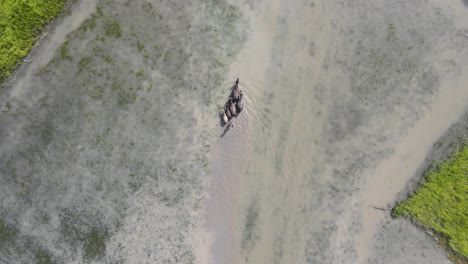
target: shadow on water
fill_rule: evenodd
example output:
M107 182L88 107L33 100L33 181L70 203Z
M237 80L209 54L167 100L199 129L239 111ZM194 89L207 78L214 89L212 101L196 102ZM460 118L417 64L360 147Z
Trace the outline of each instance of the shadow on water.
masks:
M225 129L221 135L220 137L224 137L229 130L231 126L229 125L227 125Z
M468 8L468 0L462 0L462 1L466 8L467 6Z

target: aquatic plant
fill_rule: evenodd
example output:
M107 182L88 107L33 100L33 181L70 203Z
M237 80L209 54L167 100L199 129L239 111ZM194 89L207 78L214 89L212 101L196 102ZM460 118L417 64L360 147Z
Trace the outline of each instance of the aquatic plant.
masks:
M76 212L76 209L65 209L61 219L61 226L60 231L67 241L69 243L75 247L82 246L83 251L82 252L84 258L88 261L102 258L105 254L107 242L110 236L110 234L106 226L99 221L101 220L83 212Z
M90 57L83 57L83 59L82 57L78 63L78 71L82 71L86 69L88 66L89 68L90 63L92 62L92 58Z
M139 52L141 52L145 47L146 46L138 41L137 42L137 47Z
M69 55L68 50L68 46L69 42L68 40L66 41L62 44L60 49L61 51L61 56L64 60L65 59L72 61L72 57Z
M104 25L105 34L108 36L116 38L120 38L122 35L122 33L120 25L118 21L116 20L112 21L107 21Z
M97 228L92 228L90 232L85 235L84 239L84 243L83 247L84 251L84 257L87 259L97 259L103 256L104 256L106 248L106 243L108 238L108 234L106 230L101 230Z
M37 250L35 253L37 264L51 264L56 263L52 258L52 256L47 251L41 250Z
M65 0L57 0L53 1L45 0L31 0L25 1L5 0L0 2L0 81L10 76L11 72L28 53L32 47L45 24L58 15L65 3Z
M392 213L395 217L402 216L408 217L424 227L432 229L438 233L442 239L442 244L446 244L456 254L460 256L462 260L460 263L466 263L468 256L468 147L464 147L457 151L446 161L430 169L426 173L425 178L413 195L395 207Z
M4 248L6 243L7 244L10 243L10 244L15 240L17 235L18 235L18 231L17 230L13 228L8 226L1 218L0 220L0 248Z

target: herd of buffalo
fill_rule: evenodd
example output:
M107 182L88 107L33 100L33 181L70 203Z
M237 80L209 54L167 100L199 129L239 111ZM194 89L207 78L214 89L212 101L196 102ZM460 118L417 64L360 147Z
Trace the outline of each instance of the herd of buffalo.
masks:
M228 125L232 127L233 126L231 120L231 119L235 117L242 111L244 107L243 92L240 90L239 85L239 79L238 77L235 83L235 84L232 88L232 90L227 102L226 102L224 106L223 111L221 114L222 115L223 125Z

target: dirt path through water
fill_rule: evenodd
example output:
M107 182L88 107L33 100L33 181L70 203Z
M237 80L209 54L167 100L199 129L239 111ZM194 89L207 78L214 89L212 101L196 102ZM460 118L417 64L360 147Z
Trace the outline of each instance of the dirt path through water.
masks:
M256 31L250 33L250 40L246 43L244 51L236 62L231 66L230 79L241 77L240 85L246 95L246 107L238 118L234 118L234 128L220 128L221 135L219 140L210 152L210 179L208 183L208 196L204 205L206 219L202 228L197 235L200 240L197 250L198 263L242 263L240 246L241 236L239 232L241 225L238 213L242 210L240 206L240 196L242 192L242 180L239 174L244 171L252 153L253 139L251 135L255 121L262 123L259 113L257 98L265 87L266 79L266 71L271 53L271 47L273 42L274 22L279 11L279 1L270 1L261 3L261 10L265 10L260 14L252 14L253 18L251 25ZM262 74L254 74L258 71Z

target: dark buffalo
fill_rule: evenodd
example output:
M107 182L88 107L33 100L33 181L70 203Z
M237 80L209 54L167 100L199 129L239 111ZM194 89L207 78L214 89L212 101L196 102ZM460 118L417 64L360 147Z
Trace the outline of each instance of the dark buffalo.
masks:
M243 110L244 106L244 103L243 94L241 91L239 99L236 104L237 112L238 113L239 113Z
M224 110L222 114L223 118L223 122L226 124L228 124L229 121L227 116Z
M233 100L232 99L231 97L228 102L228 106L232 116L236 116L237 113L235 104Z
M227 103L226 106L224 108L224 112L227 117L228 117L229 120L230 118L231 120L232 116L229 109Z
M236 82L232 90L232 97L235 101L239 100L240 96L239 79L240 78L237 78Z
M239 87L239 79L238 77L235 83L235 84L232 88L231 95L230 95L228 100L225 104L222 112L221 115L223 123L229 125L230 127L234 127L233 126L231 119L236 116L242 111L244 107L244 103L243 94Z

